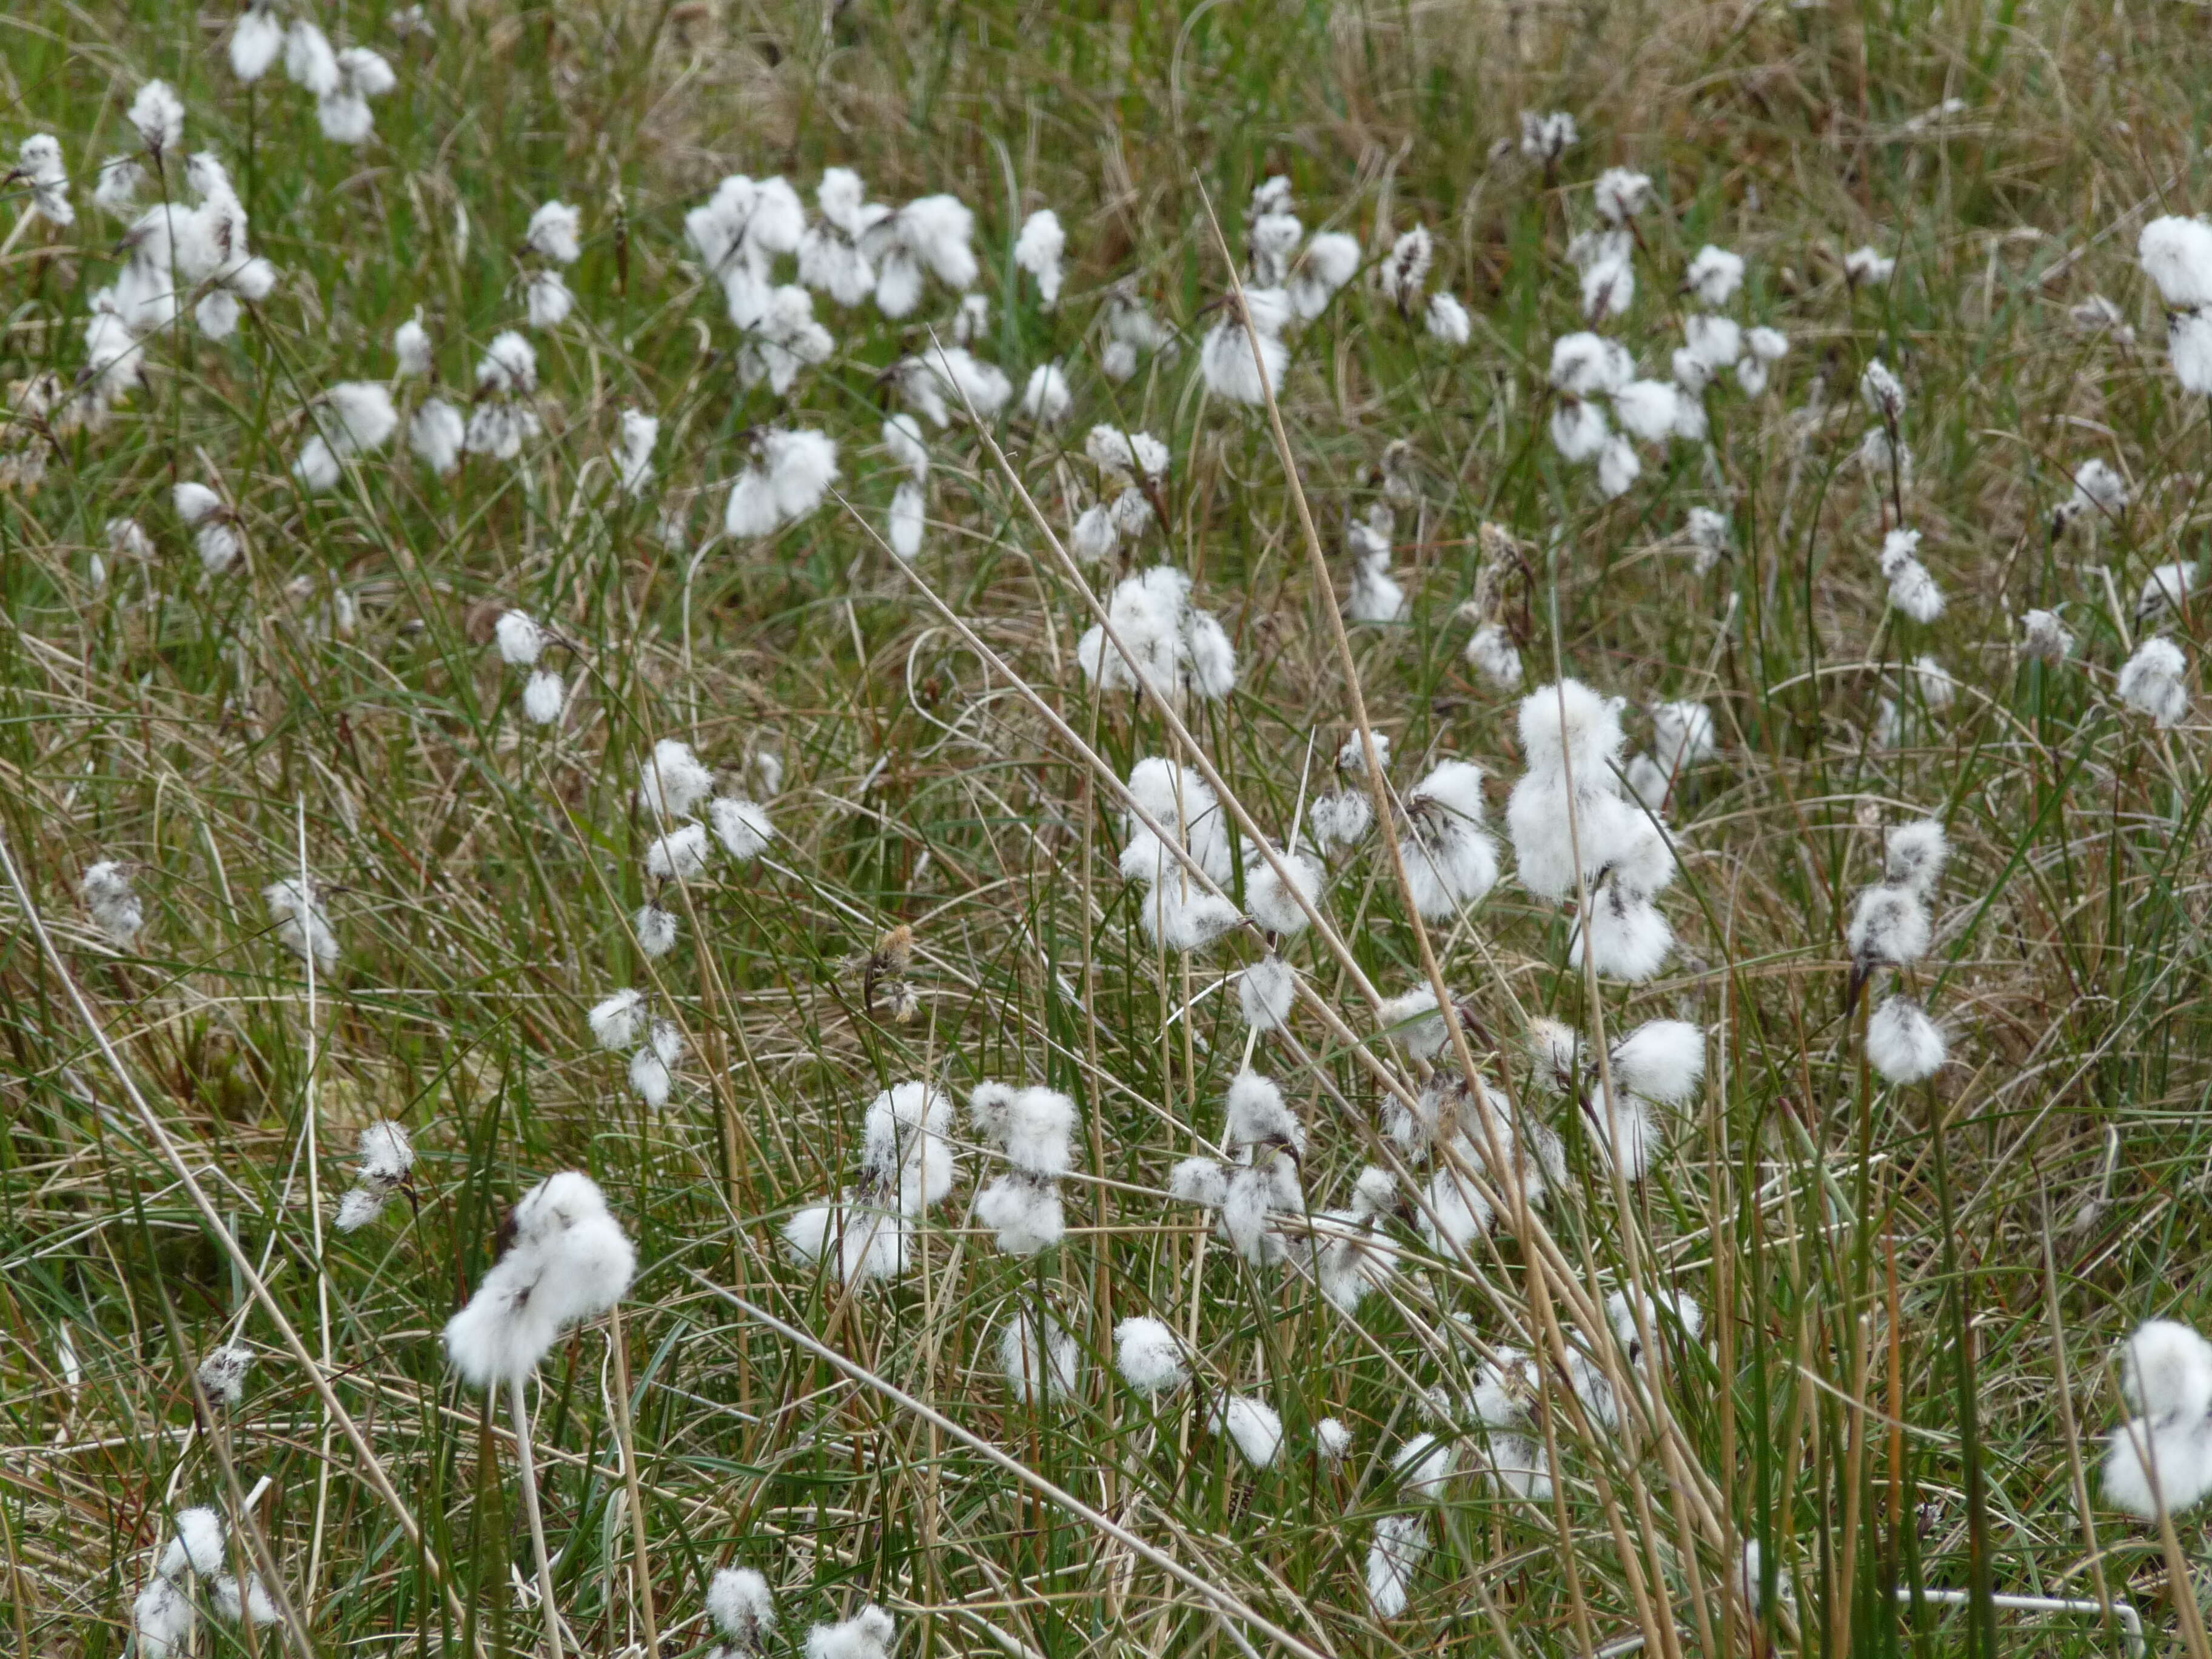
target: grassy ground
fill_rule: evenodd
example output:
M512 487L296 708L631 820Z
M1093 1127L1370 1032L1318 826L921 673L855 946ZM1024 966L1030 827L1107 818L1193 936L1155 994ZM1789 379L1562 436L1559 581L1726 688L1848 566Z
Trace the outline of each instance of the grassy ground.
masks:
M872 1600L911 1655L1232 1654L1282 1645L1252 1615L1323 1652L2114 1652L2118 1625L2088 1617L1891 1613L1899 1587L2104 1597L2142 1608L2157 1644L2180 1639L2157 1531L2095 1495L2099 1438L2118 1418L2112 1345L2142 1318L2202 1314L2207 1117L2204 725L2159 732L2114 698L2154 565L2202 554L2204 413L2176 390L2134 258L2143 217L2204 205L2205 14L2081 5L514 6L445 11L403 38L374 6L321 20L399 71L358 150L318 132L311 100L277 73L249 89L224 57L229 15L33 0L0 21L0 137L62 139L77 226L27 225L0 260L0 380L80 368L87 297L115 275L98 160L132 147L124 112L140 81L167 76L283 275L234 338L148 349L149 380L102 430L57 434L42 482L0 498L0 831L53 942L0 896L0 1618L22 1653L125 1650L134 1598L186 1504L251 1507L314 1652L526 1651L543 1644L510 1425L447 1373L439 1328L488 1267L506 1206L544 1174L589 1170L638 1243L619 1372L604 1322L563 1340L537 1395L534 1443L557 1595L573 1643L589 1655L642 1650L623 1440L634 1444L654 1624L667 1654L702 1653L708 1579L755 1565L775 1585L793 1644ZM1248 1051L1233 981L1241 939L1187 958L1156 951L1138 930L1111 793L1046 708L1119 774L1173 745L1165 720L1126 696L1094 696L1074 665L1089 612L1015 478L1063 529L1091 483L1079 435L1097 420L1158 433L1172 447L1163 556L1239 647L1240 684L1188 714L1196 743L1255 817L1285 831L1352 727L1332 618L1351 575L1344 519L1411 444L1422 501L1398 516L1409 619L1349 638L1373 725L1407 790L1431 757L1520 765L1514 699L1462 659L1480 526L1502 524L1528 551L1512 608L1534 685L1553 665L1632 701L1709 702L1722 751L1674 805L1680 945L1650 984L1593 988L1567 966L1568 926L1511 880L1428 938L1494 1077L1526 1088L1528 1016L1689 1018L1710 1033L1707 1082L1644 1183L1616 1187L1575 1137L1543 1245L1502 1230L1440 1257L1407 1225L1394 1295L1347 1319L1294 1273L1249 1268L1166 1198ZM1065 359L1077 407L1063 432L933 433L929 531L903 569L877 538L896 476L878 439L881 373L951 313L824 313L837 354L782 401L732 373L735 335L682 243L682 216L725 175L853 166L886 201L947 189L977 213L980 355L1013 375ZM1556 1503L1451 1484L1402 1618L1376 1617L1361 1589L1378 1516L1415 1510L1389 1460L1426 1425L1419 1389L1626 1283L1668 1284L1711 1310L1705 1341L1670 1343L1652 1422L1609 1435L1583 1422L1555 1378ZM1638 295L1615 331L1662 374L1685 307L1678 284L1701 245L1749 262L1732 307L1792 337L1772 391L1715 393L1710 444L1646 453L1644 477L1608 503L1543 438L1555 336L1579 326L1569 239L1602 166L1656 179ZM791 1259L778 1237L798 1208L848 1181L879 1089L1049 1083L1085 1113L1065 1245L1031 1261L968 1220L982 1153L924 1231L915 1272L849 1295ZM1117 385L1097 369L1107 284L1129 276L1194 344L1228 283L1207 204L1238 248L1253 186L1291 178L1307 224L1353 231L1372 250L1424 219L1437 234L1437 277L1476 319L1451 349L1360 283L1296 339L1281 414L1332 568L1324 591L1265 418L1205 395L1194 349ZM319 387L390 374L392 330L421 307L449 386L523 309L516 251L532 208L560 195L584 211L574 317L536 338L545 434L514 465L476 459L441 481L403 451L311 497L288 471ZM1346 950L1287 946L1341 1026L1303 1011L1256 1061L1299 1111L1314 1205L1342 1203L1404 1062L1376 1039L1362 975L1387 994L1426 981L1388 859L1339 860L1324 903ZM1844 925L1887 824L1942 817L1957 849L1916 975L1953 1037L1931 1083L1870 1079L1844 1007ZM659 737L763 781L781 762L770 850L690 886L675 953L639 954L626 921L647 894L636 766ZM1893 363L1917 465L1903 493L1951 606L1931 627L1887 611L1875 553L1891 516L1853 460L1875 356ZM842 498L767 542L711 542L747 429L774 419L841 440ZM670 1109L645 1110L584 1013L636 984L689 1036ZM1029 1407L1010 1395L996 1343L1022 1309L1048 1307L1085 1356L1074 1395ZM740 1309L734 1294L783 1319L1108 1516L1188 1578ZM379 1117L413 1131L411 1201L356 1234L327 1215ZM550 732L486 641L499 608L539 616L576 690ZM1115 1323L1156 1313L1190 1336L1200 1386L1147 1403L1111 1364ZM305 860L343 948L311 990L260 890ZM247 556L209 578L168 502L198 479L238 505ZM1021 218L1054 207L1069 234L1068 296L1055 313L1015 276ZM1276 1467L1251 1470L1206 1423L1215 1390L1259 1395L1281 1414ZM146 927L118 951L76 902L97 858L133 866ZM2129 477L2116 522L2049 529L2073 468L2100 456ZM870 1006L853 958L912 928L918 1013ZM258 1352L242 1405L210 1416L193 1400L197 1358L234 1333ZM662 419L659 484L641 501L613 488L618 414ZM1931 653L1960 683L1877 742L1878 701ZM1583 141L1553 169L1513 149L1522 110L1571 111ZM1681 531L1694 505L1728 510L1732 556L1699 574ZM2014 619L2063 605L2075 655L2026 660ZM294 1650L284 1627L209 1624L201 1652ZM1741 1539L1762 1543L1757 1619L1724 1587ZM103 526L133 515L153 537L148 562L112 556ZM1867 241L1898 257L1893 278L1844 278L1843 254ZM1334 1415L1354 1433L1340 1466L1312 1429ZM2139 336L2069 318L2094 294Z

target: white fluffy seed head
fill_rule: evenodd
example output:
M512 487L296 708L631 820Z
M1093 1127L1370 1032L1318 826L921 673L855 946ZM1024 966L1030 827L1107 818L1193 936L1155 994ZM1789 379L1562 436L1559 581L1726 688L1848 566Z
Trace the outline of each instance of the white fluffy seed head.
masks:
M713 775L686 743L672 738L658 739L651 754L641 762L637 805L649 823L659 818L672 821L686 817L713 790Z
M1611 1054L1611 1068L1616 1081L1632 1092L1662 1104L1679 1108L1687 1103L1703 1077L1705 1061L1705 1036L1698 1027L1680 1020L1663 1019L1644 1023L1615 1044Z
M809 1632L805 1648L805 1659L887 1659L896 1636L896 1626L890 1614L873 1604L868 1604L852 1618L839 1623L814 1626Z
M162 1576L176 1582L186 1571L210 1581L220 1575L225 1565L228 1528L219 1514L208 1507L193 1507L181 1511L176 1517L176 1534L163 1558L161 1570Z
M1074 1337L1048 1313L1040 1319L1024 1311L1008 1319L1000 1328L998 1350L1002 1373L1012 1395L1024 1403L1066 1400L1077 1394L1080 1382L1080 1352Z
M530 666L536 663L546 642L544 630L529 614L515 608L502 612L495 624L495 640L502 659L510 665Z
M2212 225L2199 218L2171 216L2158 217L2145 224L2138 237L2138 258L2145 272L2157 286L2167 306L2182 311L2212 306Z
M1227 1200L1228 1177L1218 1162L1200 1156L1180 1161L1170 1172L1169 1194L1176 1200L1204 1208L1218 1209Z
M2184 678L2187 665L2180 648L2167 638L2155 637L2145 641L2124 665L2118 679L2117 691L2125 705L2150 717L2161 728L2179 724L2188 713L2191 698Z
M1385 1000L1376 1011L1376 1025L1411 1057L1431 1060L1443 1050L1451 1039L1443 1018L1438 1012L1434 990L1423 986Z
M1948 1042L1942 1032L1915 999L1901 994L1887 998L1869 1018L1866 1038L1869 1063L1888 1082L1902 1086L1922 1081L1940 1069L1947 1058Z
M2123 1395L2132 1407L2154 1420L2201 1418L2212 1412L2212 1345L2188 1326L2170 1320L2156 1319L2143 1323L2125 1342L2121 1352Z
M1704 304L1717 307L1726 304L1741 287L1746 264L1741 256L1708 243L1693 257L1686 271L1685 287Z
M1261 1032L1277 1030L1287 1025L1296 1000L1297 971L1279 956L1271 955L1245 969L1238 976L1239 1006L1245 1024Z
M1266 1402L1249 1395L1233 1395L1216 1400L1209 1411L1209 1426L1217 1433L1224 1433L1232 1441L1247 1464L1262 1470L1273 1465L1281 1446L1283 1431L1279 1415Z
M736 796L717 796L708 803L708 823L717 841L734 860L742 864L757 857L772 842L775 833L767 810L758 803Z
M405 1127L395 1120L384 1119L371 1122L362 1130L357 1145L362 1178L386 1183L396 1183L406 1178L416 1163L416 1152Z
M707 1613L719 1633L744 1654L758 1654L775 1629L776 1617L773 1596L765 1577L757 1571L744 1568L724 1568L716 1572L706 1595Z
M1152 1395L1179 1389L1188 1378L1180 1344L1171 1329L1160 1320L1146 1316L1133 1316L1122 1320L1115 1328L1116 1364L1126 1383L1138 1393Z
M1305 1129L1285 1101L1279 1088L1270 1079L1247 1068L1232 1081L1227 1095L1226 1132L1229 1141L1238 1147L1254 1149L1281 1147L1302 1156L1305 1145Z
M1931 926L1924 899L1913 888L1884 883L1864 890L1858 897L1845 935L1855 961L1863 969L1875 965L1901 966L1917 960L1926 952L1931 939Z

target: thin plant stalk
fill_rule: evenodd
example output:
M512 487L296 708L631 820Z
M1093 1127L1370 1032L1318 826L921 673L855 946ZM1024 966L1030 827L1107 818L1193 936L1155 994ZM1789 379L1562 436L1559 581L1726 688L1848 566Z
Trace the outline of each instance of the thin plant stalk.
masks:
M630 1407L630 1389L625 1330L618 1302L609 1312L608 1343L614 1371L614 1416L631 1527L633 1592L645 1639L645 1652L652 1659L658 1659L659 1647L652 1585L647 1532Z
M526 1381L519 1375L509 1378L510 1402L517 1449L518 1477L529 1525L544 1620L544 1644L547 1659L563 1659L554 1580L544 1534L532 1447L532 1431L526 1397Z

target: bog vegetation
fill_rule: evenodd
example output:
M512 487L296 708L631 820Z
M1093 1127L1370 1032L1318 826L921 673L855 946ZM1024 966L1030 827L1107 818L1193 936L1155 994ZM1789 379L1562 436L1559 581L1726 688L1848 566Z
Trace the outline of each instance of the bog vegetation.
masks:
M803 5L71 6L33 0L1 20L0 671L2 1626L22 1654L770 1656L2112 1653L2208 1658L2207 951L2204 486L2212 447L2212 208L2199 8L1789 4Z

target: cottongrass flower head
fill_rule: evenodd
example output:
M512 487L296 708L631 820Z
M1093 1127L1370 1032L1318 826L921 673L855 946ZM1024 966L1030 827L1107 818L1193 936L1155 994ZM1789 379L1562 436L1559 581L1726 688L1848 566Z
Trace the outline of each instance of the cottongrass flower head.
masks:
M531 276L526 290L526 311L530 326L539 331L555 329L566 319L574 307L574 296L559 271L550 268L538 270Z
M1492 686L1501 691L1518 690L1523 680L1523 668L1520 652L1509 626L1500 620L1481 620L1471 635L1463 651L1464 660L1477 669Z
M1692 315L1685 321L1685 349L1709 377L1736 364L1745 352L1742 327L1730 318L1714 314L1700 313Z
M311 958L325 973L336 967L340 950L327 913L313 883L302 878L286 877L264 888L264 896L281 945L304 961Z
M609 1210L599 1185L579 1171L564 1171L547 1178L518 1200L507 1220L511 1243L480 1282L470 1302L447 1322L442 1337L449 1362L467 1383L481 1389L525 1379L567 1328L608 1312L627 1291L637 1267L635 1249Z
M1261 928L1278 940L1301 933L1309 924L1308 907L1317 904L1327 873L1322 863L1310 854L1272 845L1266 854L1258 845L1248 842L1243 848L1247 912Z
M125 948L134 942L143 926L143 908L125 865L114 860L101 860L88 866L79 882L79 896L95 924L112 943Z
M2201 566L2195 560L2177 560L2155 566L2139 588L2134 612L2138 625L2151 623L2168 614L2180 612L2197 587Z
M1073 1136L1080 1121L1079 1110L1070 1096L1045 1087L1015 1088L987 1082L970 1093L969 1116L980 1138L1001 1151L1011 1168L976 1195L975 1213L980 1223L996 1231L999 1248L1008 1255L1030 1255L1060 1244L1066 1233L1060 1181L1073 1168Z
M957 1155L948 1136L951 1121L951 1102L940 1090L912 1080L883 1091L871 1103L865 1117L859 1184L830 1201L810 1206L795 1215L784 1229L784 1238L796 1257L806 1264L833 1262L842 1280L849 1283L893 1278L904 1271L914 1222L950 1193L957 1172Z
M1942 614L1946 601L1941 589L1917 555L1922 536L1918 531L1899 528L1887 532L1880 555L1880 568L1889 586L1890 604L1923 626L1933 623Z
M1409 312L1422 296L1433 258L1433 238L1425 225L1418 224L1397 237L1388 257L1376 269L1375 280L1380 295L1404 312Z
M2128 1339L2120 1352L2123 1398L2136 1415L2112 1433L2103 1474L2105 1494L2115 1504L2146 1519L2188 1510L2212 1492L2212 1345L2185 1324L2161 1319L2146 1322Z
M631 1091L648 1109L658 1111L666 1106L674 1087L673 1068L682 1057L685 1048L680 1029L670 1019L653 1019L647 1029L645 1042L632 1053L626 1070Z
M69 197L69 179L60 145L53 135L40 133L26 137L19 146L17 164L13 174L29 186L31 211L58 228L73 224L76 214Z
M140 86L126 114L143 146L155 155L156 161L174 152L182 141L185 113L182 100L166 81L152 78Z
M309 491L322 492L333 489L340 479L344 460L369 455L385 447L400 422L388 388L380 382L362 381L335 384L326 389L320 402L309 409L317 430L309 436L294 465L294 473Z
M1246 289L1224 300L1221 317L1205 336L1200 347L1200 368L1208 390L1214 395L1244 406L1264 406L1279 384L1288 361L1288 351L1281 337L1294 316L1287 294L1280 288Z
M2082 462L2073 473L2071 494L2055 515L2060 527L2076 520L2096 524L2117 521L2128 505L2130 492L2126 479L2108 463L2094 456Z
M894 1620L880 1607L870 1602L851 1619L837 1623L816 1625L810 1630L805 1645L805 1659L887 1659L896 1634Z
M1327 232L1315 235L1292 263L1284 286L1294 314L1301 322L1310 322L1322 315L1338 293L1342 292L1359 270L1363 255L1358 239L1344 232ZM1432 304L1430 325L1434 331L1435 314Z
M1661 445L1674 435L1681 422L1682 395L1675 385L1652 380L1638 380L1621 388L1613 399L1613 411L1623 429L1640 441Z
M1012 1393L1023 1403L1034 1405L1046 1401L1066 1401L1076 1395L1080 1387L1080 1351L1073 1335L1051 1315L1036 1316L1023 1310L1006 1320L999 1333L998 1352L1001 1371Z
M620 989L592 1006L587 1016L587 1024L599 1047L609 1052L621 1052L631 1047L642 1030L646 1018L644 996L633 988Z
M1170 1327L1157 1318L1138 1316L1122 1319L1115 1329L1116 1364L1125 1382L1135 1392L1149 1396L1174 1392L1189 1379L1182 1345Z
M1863 245L1845 254L1843 264L1847 283L1853 288L1884 286L1890 281L1896 262L1893 257L1885 256L1871 245Z
M363 1127L357 1142L358 1163L355 1184L342 1198L333 1223L341 1232L355 1232L377 1220L393 1195L408 1188L416 1154L404 1126L393 1120L379 1120Z
M2075 641L2057 611L2035 609L2024 612L2021 618L2021 650L2027 656L2053 664L2062 662L2071 654Z
M1191 580L1176 567L1162 563L1118 583L1109 601L1107 623L1095 623L1078 640L1077 659L1087 678L1105 692L1135 690L1142 684L1177 707L1193 696L1208 702L1221 702L1236 685L1235 649L1217 617L1193 605Z
M541 668L532 672L526 681L522 700L522 707L526 718L537 726L549 726L558 722L565 704L565 684L559 672L549 668Z
M705 871L708 846L706 825L694 822L677 827L650 842L644 860L649 875L663 882L695 880Z
M1859 384L1860 394L1869 410L1888 426L1894 427L1904 413L1907 397L1901 381L1881 358L1870 360L1862 374Z
M1073 406L1073 398L1060 362L1054 361L1036 366L1026 383L1020 401L1020 411L1026 418L1042 426L1056 426L1066 418Z
M1346 1316L1355 1315L1368 1294L1387 1286L1395 1274L1401 1251L1387 1233L1386 1224L1399 1210L1397 1180L1388 1170L1369 1165L1358 1176L1347 1206L1316 1213L1310 1251L1316 1282L1324 1297Z
M507 461L519 458L525 444L537 438L543 428L531 401L538 386L538 372L535 349L522 334L510 329L495 335L476 368L478 397L465 421L460 446L465 451ZM410 432L417 454L437 471L451 423L440 416L426 420L434 405L425 403Z
M1601 173L1594 187L1594 204L1601 218L1611 224L1623 226L1639 214L1649 201L1653 182L1649 175L1624 167L1612 167Z
M1380 1619L1395 1620L1406 1612L1414 1577L1431 1549L1431 1519L1425 1510L1380 1517L1367 1559L1365 1585L1370 1605ZM1406 1498L1429 1505L1441 1502L1459 1465L1459 1445L1425 1431L1412 1436L1393 1458L1392 1471Z
M650 902L635 911L631 918L634 934L640 951L649 958L659 959L672 951L678 939L679 923L675 913Z
M1735 366L1739 384L1745 394L1756 398L1766 390L1774 365L1789 354L1790 342L1787 335L1770 326L1761 325L1748 329L1744 337L1745 353Z
M509 665L528 667L536 664L544 647L546 636L544 629L527 612L511 608L502 612L495 623L495 641L502 660Z
M1256 1267L1279 1265L1291 1254L1280 1226L1285 1216L1302 1212L1304 1206L1298 1171L1307 1133L1273 1081L1247 1068L1230 1085L1225 1137L1235 1160L1226 1168L1203 1156L1185 1159L1170 1171L1170 1192L1177 1200L1216 1212L1218 1229L1244 1260Z
M727 1645L715 1650L709 1659L752 1659L764 1651L767 1641L775 1632L777 1619L772 1592L764 1577L756 1570L736 1567L720 1569L711 1581L705 1598L708 1620Z
M1217 884L1230 880L1235 851L1226 813L1212 789L1196 770L1159 757L1146 757L1133 765L1126 786L1130 799ZM1181 866L1133 811L1124 819L1128 840L1120 863L1124 877L1154 882Z
M874 222L862 236L860 246L877 271L874 301L882 315L896 319L909 314L920 302L927 279L932 276L957 294L972 288L981 270L971 245L974 213L954 196L940 193L916 199Z
M1217 1398L1209 1407L1207 1421L1210 1431L1231 1441L1245 1463L1256 1471L1273 1467L1280 1451L1283 1439L1282 1420L1273 1407L1254 1396L1231 1394Z
M253 1361L253 1352L241 1342L228 1341L206 1352L196 1373L199 1388L212 1405L233 1409L242 1403L245 1382Z
M1887 999L1869 1018L1867 1034L1867 1051L1869 1065L1887 1081L1903 1087L1925 1079L1942 1068L1948 1054L1948 1042L1942 1030L1914 998L1900 993Z
M2178 310L2191 310L2212 305L2212 225L2201 218L2169 216L2148 221L2139 234L2137 252L2142 268L2158 288L2166 306Z
M556 199L545 202L534 211L526 232L525 244L532 252L558 264L573 264L580 258L580 213L576 208Z
M1551 1465L1543 1442L1531 1434L1538 1383L1535 1364L1524 1352L1502 1346L1478 1368L1476 1386L1467 1404L1480 1426L1487 1473L1502 1492L1540 1503L1551 1498L1553 1485Z
M1573 114L1564 111L1540 112L1524 111L1519 116L1521 153L1525 159L1550 168L1579 142L1578 126Z
M241 81L252 82L260 80L274 64L284 49L286 32L271 10L257 3L240 14L234 27L228 47L228 58L234 74Z
M1263 1032L1286 1027L1297 1000L1297 971L1279 956L1272 954L1244 969L1237 976L1240 1012L1246 1026Z
M1619 764L1625 738L1620 721L1621 703L1571 679L1533 691L1520 705L1519 727L1528 769L1516 784L1506 810L1522 884L1538 897L1565 901L1584 890L1589 902L1577 923L1570 953L1570 964L1579 968L1586 948L1602 975L1637 983L1656 973L1673 948L1673 930L1652 901L1672 882L1676 868L1673 846L1643 804L1626 797Z
M1496 842L1486 829L1481 769L1466 761L1449 760L1439 763L1405 798L1405 871L1415 908L1426 919L1441 920L1455 916L1463 907L1480 901L1495 884L1498 872Z
M2188 716L2191 698L2185 681L2186 660L2179 646L2161 635L2146 640L2126 661L2118 676L2117 692L2124 705L2148 716L2161 729L2174 727Z
M1624 315L1633 304L1637 287L1633 256L1635 244L1632 235L1626 230L1611 229L1582 234L1571 240L1567 252L1579 275L1582 313L1585 319L1595 322Z
M1711 244L1705 244L1692 258L1686 270L1684 288L1703 304L1712 308L1726 305L1741 286L1746 265L1741 256Z
M220 1618L230 1622L268 1626L278 1618L275 1603L258 1574L250 1574L243 1583L224 1570L228 1556L228 1525L214 1510L198 1506L181 1511L176 1517L176 1533L160 1558L155 1572L133 1603L133 1622L138 1652L146 1659L184 1659L192 1650L198 1616L188 1588L196 1578L205 1589L208 1604Z
M1367 623L1391 623L1404 620L1408 611L1405 592L1391 573L1392 548L1388 527L1389 507L1378 504L1376 511L1382 517L1352 520L1346 529L1346 544L1354 559L1354 574L1344 612L1350 620Z
M1017 268L1029 273L1036 283L1041 308L1048 311L1055 308L1063 281L1062 261L1067 239L1057 215L1048 208L1032 212L1024 222L1014 246L1013 257Z
M755 462L742 472L732 486L725 514L725 529L734 539L756 540L812 514L840 475L836 442L819 430L769 428L754 439Z
M2212 395L2212 310L2194 309L2170 313L2168 321L2168 345L2171 362L2182 389L2194 395Z
M714 776L687 743L673 738L657 739L651 754L641 763L637 803L648 821L675 822L689 817L714 790Z

